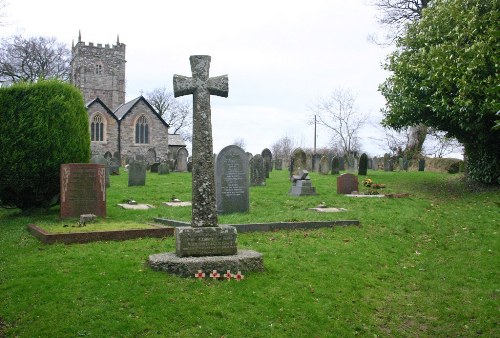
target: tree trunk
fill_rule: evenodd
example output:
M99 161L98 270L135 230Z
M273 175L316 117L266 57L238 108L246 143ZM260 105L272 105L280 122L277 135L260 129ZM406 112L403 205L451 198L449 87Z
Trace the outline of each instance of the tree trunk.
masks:
M408 159L417 159L421 155L423 143L424 143L428 131L428 127L422 124L418 124L420 125L413 126L409 128L408 138L408 142L405 151L405 153Z

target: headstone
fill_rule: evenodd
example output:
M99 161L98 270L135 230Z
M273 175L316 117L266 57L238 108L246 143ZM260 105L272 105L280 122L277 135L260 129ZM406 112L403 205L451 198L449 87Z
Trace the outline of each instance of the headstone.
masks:
M264 159L267 164L268 171L266 174L266 178L269 178L269 172L272 172L272 155L271 151L267 148L265 148L261 153L261 155Z
M312 183L308 174L308 171L301 169L297 175L292 175L292 187L290 191L290 196L297 196L316 195L315 189L312 185Z
M331 172L333 174L331 175L335 174L339 174L340 168L340 158L337 156L333 157L331 164L332 170Z
M384 159L383 157L384 163L384 171L391 171L390 168L390 155L386 153L385 155L384 153Z
M402 171L404 167L404 159L400 157L398 160L399 164L399 171Z
M320 161L319 166L319 173L325 175L326 175L329 173L329 169L330 165L329 166L328 158L327 156L323 156Z
M340 157L339 160L339 170L341 171L345 171L345 161L344 157Z
M379 160L377 157L373 157L372 162L372 170L378 171L376 170L378 170Z
M250 185L253 186L263 186L267 183L265 183L266 179L265 162L263 158L260 154L256 154L252 159L250 162Z
M192 161L188 161L187 166L187 168L188 172L192 172L193 165Z
M360 157L358 171L358 175L366 176L367 175L368 163L369 161L367 156L366 153L363 153Z
M112 152L107 151L104 155L104 158L108 161L113 157L111 153Z
M290 176L296 175L298 174L300 169L306 170L306 153L300 148L298 148L293 151L290 166Z
M176 162L175 171L182 172L187 172L187 164L188 152L186 148L179 148L176 155Z
M164 162L162 162L158 167L158 174L161 175L169 174L170 172L169 166L168 163Z
M145 185L146 177L146 172L147 166L145 161L133 161L129 164L128 173L128 186L143 186Z
M425 169L425 159L420 159L418 163L418 171L424 171Z
M337 179L337 193L340 194L350 194L354 191L358 191L358 185L359 185L357 176L349 173L348 173L340 175Z
M160 164L159 162L156 162L152 164L151 165L150 169L151 173L158 173L158 169Z
M274 160L275 164L275 169L278 170L282 170L283 166L283 160L281 159L276 159Z
M83 214L93 214L102 217L106 217L106 199L105 166L101 164L62 164L60 171L60 218L77 217Z
M146 160L147 164L151 166L152 164L157 162L156 159L156 151L153 149L149 149L146 154Z
M368 158L367 161L367 169L373 170L373 160L372 158Z
M141 154L135 154L134 160L135 159L137 161L145 161L145 156Z
M322 158L323 157L319 154L313 154L312 157L312 171L318 173L320 172L320 162Z
M409 162L408 159L404 158L403 159L403 170L408 171Z
M269 178L270 168L270 163L268 162L264 159L265 175L266 179Z
M244 150L235 145L230 145L221 150L217 157L216 164L216 173L215 177L216 183L216 190L217 212L222 213L245 212L249 210L249 179L248 174L249 170L248 165L247 156Z
M100 164L105 166L105 179L106 187L110 187L110 172L108 162L105 158L104 156L99 155L95 155L91 157L90 163L96 164Z
M112 157L109 161L109 171L111 175L119 175L119 171L120 165L119 159Z

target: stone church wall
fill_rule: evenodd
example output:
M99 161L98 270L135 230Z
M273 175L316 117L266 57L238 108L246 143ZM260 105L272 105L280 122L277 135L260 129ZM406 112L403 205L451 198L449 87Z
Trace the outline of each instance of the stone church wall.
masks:
M121 147L122 163L127 158L134 158L135 155L143 155L145 158L149 149L154 149L157 158L163 159L167 158L168 146L168 129L157 116L151 110L144 102L140 101L132 109L121 121ZM149 130L149 144L135 144L135 126L137 119L144 113L148 120Z

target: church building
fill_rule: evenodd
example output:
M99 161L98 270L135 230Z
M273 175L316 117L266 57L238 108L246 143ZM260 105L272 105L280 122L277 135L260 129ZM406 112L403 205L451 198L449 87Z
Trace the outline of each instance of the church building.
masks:
M82 92L88 113L91 138L91 149L92 155L102 155L109 159L113 158L123 164L132 159L144 159L151 163L168 158L169 153L168 134L168 125L144 97L140 96L125 103L125 45L117 39L116 45L84 44L79 33L78 42L72 46L71 72L71 82Z

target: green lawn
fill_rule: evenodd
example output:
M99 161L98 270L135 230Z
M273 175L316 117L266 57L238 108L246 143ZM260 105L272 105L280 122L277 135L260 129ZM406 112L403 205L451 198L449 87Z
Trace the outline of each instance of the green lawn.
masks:
M369 171L368 177L387 186L386 193L411 193L409 198L350 198L336 194L336 177L310 174L319 195L308 197L290 197L286 171L273 171L266 187L251 187L251 209L248 213L220 216L219 223L239 223L347 219L360 219L361 227L239 234L239 248L258 250L264 255L265 273L246 273L243 282L185 279L150 270L145 264L150 254L175 250L174 238L136 240L67 245L44 245L27 233L26 224L35 223L58 229L76 224L76 219L58 221L58 207L46 213L20 214L19 210L0 210L0 336L15 337L270 337L414 336L487 337L500 336L498 324L500 302L499 241L500 190L470 192L463 188L460 176L434 173ZM111 176L111 187L108 191L107 219L99 221L95 226L110 227L123 223L126 227L145 226L157 216L189 221L190 208L169 208L160 204L174 196L182 200L190 200L190 174L177 173L161 176L149 173L145 187L126 187L127 175ZM157 206L149 211L128 211L115 206L129 199ZM323 202L330 206L346 208L348 212L329 214L311 212L307 209Z

